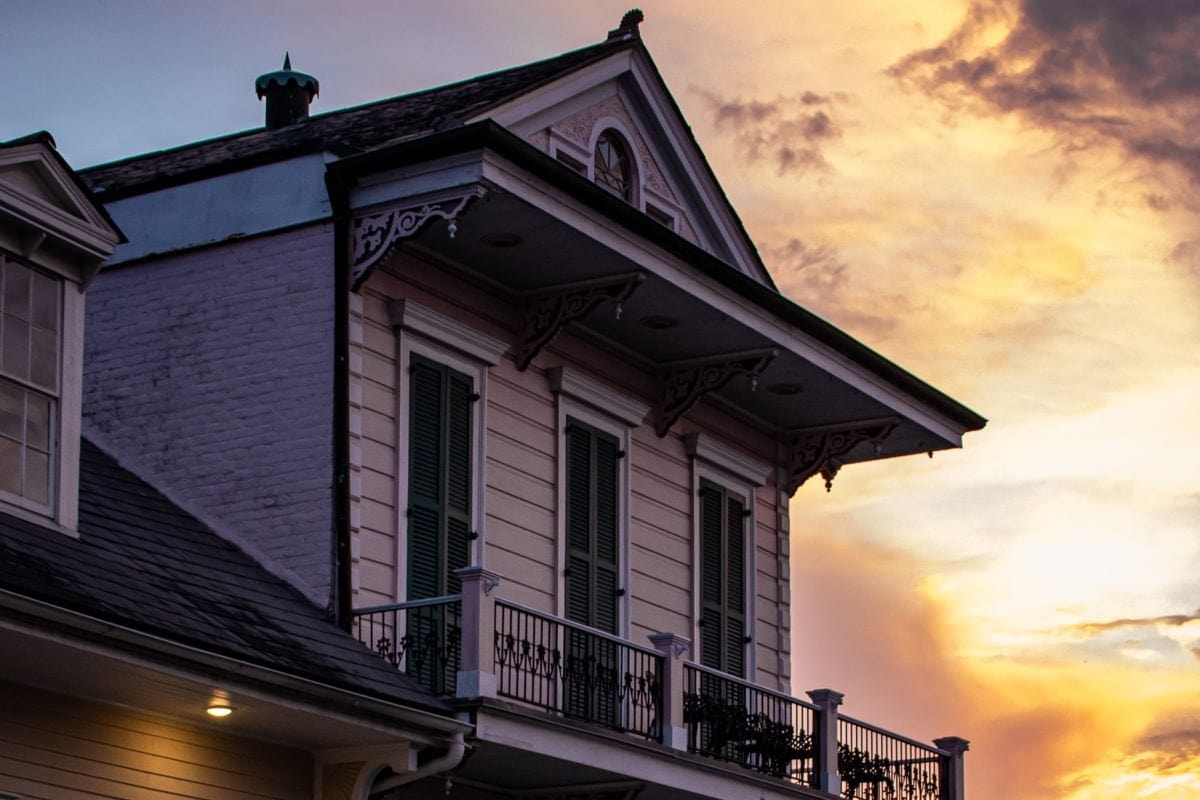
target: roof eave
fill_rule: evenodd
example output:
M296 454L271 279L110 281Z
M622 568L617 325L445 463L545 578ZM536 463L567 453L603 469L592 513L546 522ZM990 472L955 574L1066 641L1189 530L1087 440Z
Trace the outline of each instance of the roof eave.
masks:
M988 420L765 284L736 269L581 176L496 123L486 120L331 162L327 167L339 185L352 185L359 177L437 158L478 150L491 150L570 195L593 210L682 259L718 282L880 377L949 418L965 432L982 429Z

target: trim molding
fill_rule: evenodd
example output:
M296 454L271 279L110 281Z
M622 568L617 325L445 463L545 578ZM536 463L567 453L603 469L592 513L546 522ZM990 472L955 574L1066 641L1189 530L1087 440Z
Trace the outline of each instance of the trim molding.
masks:
M560 366L547 370L547 378L552 392L565 395L590 407L629 427L637 427L642 424L651 408L650 404L612 389L588 377L580 371L570 367Z
M403 299L388 303L389 317L393 327L414 332L453 349L475 360L491 366L497 366L510 346L509 342L481 333L449 317L411 300Z
M685 450L689 456L719 469L756 487L764 485L775 467L767 461L744 453L718 440L713 436L697 432L693 432L682 436Z

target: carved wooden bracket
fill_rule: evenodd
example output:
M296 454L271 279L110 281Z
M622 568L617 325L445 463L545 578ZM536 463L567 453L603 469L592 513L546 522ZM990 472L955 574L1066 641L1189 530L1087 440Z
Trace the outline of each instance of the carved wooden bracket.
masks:
M351 259L354 281L357 285L374 265L387 253L394 242L410 237L419 231L429 220L436 218L446 219L449 223L448 230L450 238L454 238L457 231L457 221L471 201L486 194L482 185L423 200L419 203L396 206L386 210L356 217L352 222L351 233L352 254Z
M620 314L620 307L646 279L643 272L631 272L614 276L539 288L523 293L519 339L515 361L518 369L524 371L535 357L558 333L564 326L587 315L599 304L606 301L617 304Z
M898 425L898 419L888 418L804 429L792 432L789 441L791 456L789 467L790 473L786 488L790 496L812 476L819 472L824 479L827 492L831 490L832 482L842 465L840 459L861 443L868 442L874 444L877 454L883 442Z
M725 386L734 376L744 374L756 379L779 352L774 348L765 348L675 362L665 365L662 373L660 398L655 415L655 431L660 438L666 435L672 425L698 401L701 396Z

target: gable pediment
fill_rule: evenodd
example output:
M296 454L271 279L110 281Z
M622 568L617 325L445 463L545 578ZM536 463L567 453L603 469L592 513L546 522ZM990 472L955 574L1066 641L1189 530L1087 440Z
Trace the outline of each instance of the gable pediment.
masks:
M596 142L603 133L614 133L629 152L633 175L633 188L626 200L678 234L764 284L774 286L752 244L691 135L689 129L645 50L639 46L615 52L612 56L571 73L487 111L470 122L487 118L503 125L552 157L590 179L596 179Z
M103 259L111 253L120 239L120 233L74 177L69 168L46 141L39 137L0 146L0 243L43 266L84 284Z

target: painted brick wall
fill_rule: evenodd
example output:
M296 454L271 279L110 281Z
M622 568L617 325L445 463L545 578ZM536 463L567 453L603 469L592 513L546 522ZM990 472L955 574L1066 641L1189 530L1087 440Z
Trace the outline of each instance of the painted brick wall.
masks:
M149 474L144 476L281 575L288 578L321 607L328 603L331 579L333 284L333 226L325 224L164 257L103 271L88 290L84 390L84 428Z

